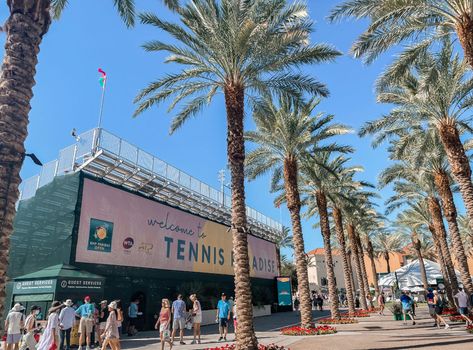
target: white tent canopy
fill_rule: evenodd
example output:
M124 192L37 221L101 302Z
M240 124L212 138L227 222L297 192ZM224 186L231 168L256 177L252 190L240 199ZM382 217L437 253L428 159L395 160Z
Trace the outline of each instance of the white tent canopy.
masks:
M394 272L386 275L381 278L378 282L379 286L391 286L395 285L396 281L396 273L400 289L405 288L412 288L418 286L423 286L422 279L419 262L418 260L414 260L414 261L400 268ZM424 263L426 271L428 283L429 285L436 284L436 278L443 278L441 271L440 265L436 263L426 259L424 259ZM459 276L458 272L455 273Z

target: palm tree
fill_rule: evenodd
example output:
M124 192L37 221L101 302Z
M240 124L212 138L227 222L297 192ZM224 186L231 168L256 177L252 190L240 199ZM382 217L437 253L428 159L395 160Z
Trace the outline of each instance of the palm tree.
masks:
M411 164L404 161L399 161L390 167L384 170L380 176L379 183L383 187L390 183L394 184L394 191L396 192L387 202L387 213L391 212L395 209L407 204L411 201L426 201L431 221L433 227L429 227L440 249L447 275L450 281L452 289L456 294L458 284L447 240L447 236L443 220L442 212L439 200L438 200L434 181L431 174L422 170Z
M276 191L282 179L285 200L291 217L295 257L298 277L301 313L301 324L307 328L312 322L312 311L307 270L307 262L304 247L300 214L301 204L299 189L299 170L302 159L306 158L309 152L322 152L328 150L344 150L344 148L335 144L324 146L319 143L335 135L345 134L348 130L345 126L331 123L333 119L332 115L325 116L320 113L313 117L312 115L320 100L313 99L307 103L295 103L289 99L281 97L277 106L268 98L258 103L255 107L253 116L256 126L256 131L247 132L245 139L259 145L247 155L247 173L250 180L268 172L272 172L272 189Z
M406 41L414 41L414 45L406 50L406 56L414 57L422 52L434 43L448 35L456 34L461 44L467 61L473 68L473 3L469 0L404 0L400 1L386 0L375 1L371 0L348 0L334 8L330 16L332 21L347 17L353 17L359 19L369 19L369 25L367 29L357 40L353 45L351 50L355 57L362 57L366 62L370 63L382 53L394 46Z
M19 173L25 157L25 148L24 144L27 134L28 119L35 82L36 67L41 44L43 37L48 31L53 19L59 17L67 3L67 0L8 0L7 5L10 14L1 30L6 33L5 50L0 76L0 209L0 260L2 264L0 270L0 319L4 311L5 299L6 276L9 259L9 238L13 230L13 220L16 212L15 205L18 199L21 180ZM133 26L135 17L134 0L114 0L115 7L127 26Z
M360 135L377 134L376 144L390 137L398 137L399 133L409 134L410 129L422 123L426 124L428 128L436 130L445 150L452 175L459 186L467 211L469 219L473 224L473 185L471 181L471 170L465 150L460 137L460 133L465 130L471 131L466 114L473 103L473 79L466 64L452 53L452 43L446 39L439 52L427 52L415 60L412 66L399 70L395 69L393 74L388 67L387 74L378 82L378 98L379 102L394 104L395 106L388 115L367 124L361 130ZM446 191L449 186L446 177L438 177L438 185L443 187L441 193L445 198L450 195ZM453 224L453 217L457 214L452 212L452 201L444 201L448 207L447 217Z
M173 99L168 110L173 110L178 105L183 105L171 124L171 132L177 131L189 118L196 116L207 105L211 103L217 92L223 92L226 107L227 127L227 153L231 176L232 200L232 225L236 295L240 302L239 331L237 335L237 349L254 349L258 346L253 327L247 239L247 222L245 202L244 171L245 152L244 137L244 115L246 98L252 101L259 95L281 95L298 98L305 92L315 95L328 96L327 87L312 78L295 72L292 68L307 64L312 64L333 60L339 53L325 44L310 45L308 40L312 27L305 4L299 2L288 5L286 0L257 0L250 2L243 0L223 0L219 1L193 0L178 8L180 24L170 23L151 13L140 14L141 22L159 28L173 38L172 44L154 40L144 45L145 50L153 52L167 52L171 55L165 60L183 66L183 71L168 75L151 83L138 94L135 100L138 105L135 116L167 99ZM300 228L294 229L296 259L300 259ZM305 279L301 278L298 284L305 288ZM302 309L307 309L308 300L303 300ZM304 321L309 319L306 311Z
M290 228L283 225L281 235L280 234L279 239L276 243L277 247L278 263L278 271L281 271L283 260L282 262L283 258L287 259L286 255L281 255L280 250L281 248L285 248L294 249L293 242L292 244L293 238L290 234Z
M318 213L320 220L320 227L323 239L329 295L331 302L331 318L340 318L340 313L338 307L338 299L331 245L331 231L329 223L329 218L328 207L329 203L339 203L341 197L346 200L342 193L347 186L353 188L353 181L343 182L342 178L346 180L348 174L352 175L354 168L344 168L347 159L341 156L332 158L332 152L325 152L312 155L303 160L301 170L303 174L302 185L302 192L308 205L308 209L307 216L311 217ZM346 250L343 231L343 227L341 223L341 214L339 208L335 215L336 221L335 225L340 245L340 250L344 267L344 280L347 288L348 302L354 312L353 292L346 259Z
M390 253L402 252L402 251L406 244L405 236L400 233L392 233L385 231L383 232L379 232L374 238L374 243L378 252L379 256L385 259L387 266L387 272L389 273L391 272L390 261Z
M473 256L473 232L469 226L468 219L465 215L459 215L458 217L458 221L460 232L461 235L466 248L465 249L466 252L469 252L469 256Z
M450 175L449 166L445 150L438 134L438 132L436 128L425 129L421 121L416 125L411 125L408 133L404 133L404 130L398 132L398 139L392 139L390 149L392 159L403 159L412 163L415 168L421 169L424 173L428 174L432 177L437 191L441 199L442 210L447 222L454 253L458 267L461 273L463 284L468 293L473 293L473 284L471 280L467 257L460 233L457 221L457 212L451 187L452 181Z

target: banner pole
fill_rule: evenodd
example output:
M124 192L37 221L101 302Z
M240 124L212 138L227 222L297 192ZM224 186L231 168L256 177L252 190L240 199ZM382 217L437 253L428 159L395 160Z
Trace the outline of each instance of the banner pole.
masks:
M104 85L102 89L102 92L100 106L99 114L98 127L100 130L102 122L103 108L104 104L105 90L107 82L107 78L105 78L104 81Z

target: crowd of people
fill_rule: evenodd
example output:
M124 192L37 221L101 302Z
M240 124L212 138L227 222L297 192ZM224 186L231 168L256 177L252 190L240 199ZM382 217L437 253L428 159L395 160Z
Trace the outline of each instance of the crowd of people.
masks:
M103 350L109 347L113 350L120 350L120 337L123 332L124 319L127 315L127 323L126 332L130 337L137 333L138 317L143 314L139 310L139 299L134 300L130 303L125 316L120 300L111 301L102 300L97 307L91 301L90 297L86 296L81 305L76 305L69 299L64 302L54 301L48 311L46 327L42 328L39 322L40 307L36 305L31 306L28 315L25 315L25 307L19 303L15 304L8 314L5 321L6 336L5 343L5 350L70 350L71 344L71 332L75 324L78 324L79 343L78 350L88 350L97 345ZM162 299L161 308L158 314L155 329L159 331L161 342L161 349L164 350L166 343L171 350L177 336L181 345L185 344L184 339L185 329L193 330L193 339L191 344L201 344L202 307L196 294L190 295L189 299L192 306L189 310L180 293L172 304L169 299ZM237 331L237 302L231 297L228 301L226 294L222 293L217 305L216 322L219 328L220 341L226 341L230 322L233 321L234 330Z

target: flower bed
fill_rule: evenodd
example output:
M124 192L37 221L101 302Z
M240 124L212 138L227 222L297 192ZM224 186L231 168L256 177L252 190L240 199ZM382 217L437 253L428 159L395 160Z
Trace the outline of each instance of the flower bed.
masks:
M453 315L449 317L449 320L453 322L465 322L466 320L461 317L463 316L457 315Z
M347 318L343 317L339 319L338 319L327 318L316 321L320 324L349 324L358 323L358 320L357 320L353 318Z
M258 350L289 350L288 348L281 346L280 346L273 344L265 345L259 344L258 346ZM222 346L209 348L205 349L206 350L232 350L236 349L236 345L234 344L227 344Z
M444 309L443 311L442 309L442 314L440 315L445 316L455 316L459 315L458 311L455 309Z
M466 331L469 333L473 334L473 325L470 325L466 327Z
M346 317L352 318L354 317L358 318L365 317L369 317L371 316L370 313L364 310L359 310L361 311L357 311L354 313L345 313L341 316Z
M284 335L296 336L307 335L321 335L332 334L337 333L337 332L336 328L330 326L325 325L321 326L318 326L309 328L305 328L298 326L285 328L280 331Z

